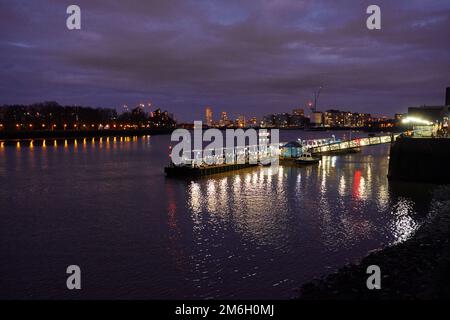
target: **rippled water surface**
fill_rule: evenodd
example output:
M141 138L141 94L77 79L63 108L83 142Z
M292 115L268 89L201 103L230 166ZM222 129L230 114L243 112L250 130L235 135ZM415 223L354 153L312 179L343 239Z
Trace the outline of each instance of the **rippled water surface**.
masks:
M86 141L78 140L77 144L47 141L46 146L5 146L0 149L0 289L0 298L291 298L301 283L331 272L348 262L355 262L371 250L406 239L426 216L429 210L430 190L425 186L387 183L389 146L384 145L367 148L362 153L337 156L325 156L319 166L308 167L282 166L277 175L265 176L260 167L194 180L169 179L164 176L163 167L168 161L169 135L118 140ZM65 290L66 267L72 264L80 265L82 272L82 290L77 292ZM327 133L289 131L280 133L283 141L299 137L331 136ZM337 131L336 136L340 137L345 133Z

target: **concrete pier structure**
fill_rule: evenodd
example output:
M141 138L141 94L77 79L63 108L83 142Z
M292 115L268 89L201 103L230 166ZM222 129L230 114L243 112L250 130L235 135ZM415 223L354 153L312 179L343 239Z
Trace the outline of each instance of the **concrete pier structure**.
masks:
M388 178L392 180L422 182L442 184L450 184L450 138L416 138L400 137L391 145Z

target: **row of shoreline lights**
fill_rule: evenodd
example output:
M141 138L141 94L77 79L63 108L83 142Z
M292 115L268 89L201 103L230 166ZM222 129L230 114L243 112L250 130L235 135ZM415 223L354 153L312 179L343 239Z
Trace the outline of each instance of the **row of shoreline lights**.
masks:
M120 127L121 128L138 128L139 126L140 125L123 124L117 125L115 124L111 126L108 124L104 126L101 124L99 124L98 127L99 128L107 129ZM32 128L35 127L33 124L27 124L29 125L19 123L21 124L17 124L14 126L18 129L24 127ZM85 124L80 125L75 124L74 123L73 128L77 128L79 127L86 128L90 126ZM57 124L53 124L48 126L48 127L53 128L57 128ZM144 128L150 128L149 124L145 125L142 125L139 127ZM42 129L47 127L46 123L41 125ZM62 126L65 129L69 128L68 127L67 123ZM95 128L96 126L95 124L91 124L90 128ZM0 124L0 129L4 128L4 124ZM154 125L159 126L158 122Z
M120 139L117 139L117 137L113 137L112 141L115 143L119 140L119 142L126 142L137 141L138 137L139 136L135 136L131 137L120 137ZM74 142L73 144L76 148L78 144L78 139L64 139L64 146L68 148L68 142L69 140ZM62 139L48 139L49 141L53 140L53 144L56 148L58 145L58 140L62 142ZM48 140L43 138L41 146L45 148L47 145L46 141ZM35 147L34 146L35 140L31 140L28 146L31 148ZM4 148L5 146L5 142L1 140L0 144L0 148ZM16 142L16 147L20 148L22 144L21 144L20 140ZM82 143L83 145L87 144L87 138L83 138L83 142ZM147 139L151 137L150 135L144 135L146 136L141 136L145 139ZM103 137L98 138L98 142L102 143L103 141ZM91 143L94 143L96 141L95 138L91 138ZM106 142L110 142L110 137L106 137Z

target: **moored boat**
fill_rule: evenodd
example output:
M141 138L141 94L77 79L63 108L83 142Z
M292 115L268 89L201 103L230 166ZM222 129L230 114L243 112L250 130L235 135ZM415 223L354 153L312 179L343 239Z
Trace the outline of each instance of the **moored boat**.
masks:
M311 156L311 153L304 153L302 156L298 157L295 161L295 163L300 164L316 164L320 162L320 158Z

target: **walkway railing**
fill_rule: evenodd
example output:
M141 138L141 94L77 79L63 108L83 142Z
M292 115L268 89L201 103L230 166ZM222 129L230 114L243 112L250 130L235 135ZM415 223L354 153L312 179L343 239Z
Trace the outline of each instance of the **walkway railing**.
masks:
M267 145L250 145L243 147L222 148L216 149L210 149L194 150L191 152L187 152L183 153L182 161L184 165L188 165L193 167L206 166L229 164L253 164L264 163L275 157L279 157L279 144L269 144Z
M241 147L195 150L183 153L182 164L194 167L205 166L214 166L226 164L255 164L265 162L280 155L280 148L284 143L279 144L257 145L252 145ZM307 140L308 141L303 147L303 152L322 153L345 150L367 146L389 143L396 139L400 134L361 138L357 138L350 140L342 141L334 138L328 139Z
M315 153L322 153L343 150L375 145L389 143L396 139L395 138L399 136L399 134L395 134L393 135L380 136L361 138L356 138L351 140L336 142L316 147L311 147L305 146L308 152Z

